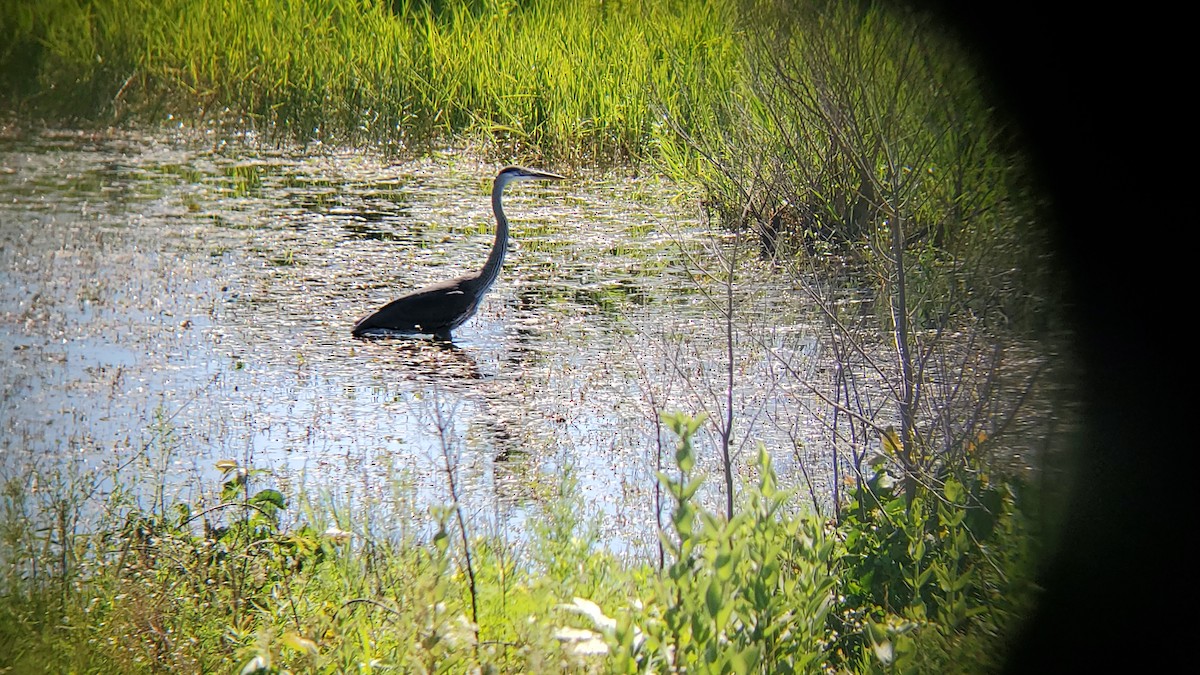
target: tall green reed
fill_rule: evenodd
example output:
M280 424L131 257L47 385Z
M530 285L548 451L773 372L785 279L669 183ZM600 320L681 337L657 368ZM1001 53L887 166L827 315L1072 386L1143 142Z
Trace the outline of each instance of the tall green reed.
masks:
M220 118L301 139L414 144L455 134L496 142L500 148L577 159L636 156L645 152L662 129L654 103L662 101L677 111L687 91L691 105L713 104L712 98L729 94L740 72L736 3L617 3L592 1L392 3L369 0L269 0L198 3L181 0L119 2L59 0L53 6L20 0L0 12L0 23L15 47L0 56L0 79L11 85L10 104L89 118L186 119Z

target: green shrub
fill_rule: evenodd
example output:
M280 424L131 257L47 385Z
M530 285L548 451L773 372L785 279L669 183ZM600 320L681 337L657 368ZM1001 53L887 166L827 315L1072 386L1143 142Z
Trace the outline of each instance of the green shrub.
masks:
M779 490L769 456L761 447L757 459L758 485L745 488L741 511L727 522L695 500L704 477L692 475L695 461L691 439L703 420L679 414L664 415L665 422L680 437L676 455L677 475L660 474L665 490L675 499L671 534L662 536L672 561L634 602L611 635L617 672L815 672L823 658L826 616L833 606L834 577L830 574L834 545L816 520L786 512L790 493Z
M923 484L910 504L884 472L878 472L852 493L842 510L841 541L837 555L841 568L838 591L845 601L839 612L832 615L830 625L837 636L836 661L874 671L886 665L900 671L951 672L997 670L1018 619L1033 606L1036 596L1032 583L1033 539L1024 513L1019 483L995 480L979 467L968 464L967 470Z

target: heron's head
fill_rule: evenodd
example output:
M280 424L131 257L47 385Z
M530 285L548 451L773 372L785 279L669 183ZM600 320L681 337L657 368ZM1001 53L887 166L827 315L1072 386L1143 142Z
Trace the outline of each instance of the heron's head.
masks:
M537 170L518 166L507 166L498 173L495 180L497 185L501 188L511 182L523 180L561 180L566 177L556 174Z

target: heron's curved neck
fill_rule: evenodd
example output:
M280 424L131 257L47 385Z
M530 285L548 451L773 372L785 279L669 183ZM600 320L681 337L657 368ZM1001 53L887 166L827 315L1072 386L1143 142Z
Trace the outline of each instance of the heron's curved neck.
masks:
M494 183L492 194L492 206L497 222L497 227L494 244L487 260L480 274L480 292L486 291L495 281L498 276L506 254L509 231L508 222L503 210L501 197L504 189L509 181L498 178Z

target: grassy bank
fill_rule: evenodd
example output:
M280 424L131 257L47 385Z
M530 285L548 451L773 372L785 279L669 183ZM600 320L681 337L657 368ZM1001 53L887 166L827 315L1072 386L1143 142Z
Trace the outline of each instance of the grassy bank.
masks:
M676 91L727 93L738 76L735 3L502 2L396 2L352 0L224 2L198 3L181 0L124 2L61 0L49 3L18 0L0 9L0 29L9 48L0 56L0 89L9 92L7 106L31 113L96 121L133 118L156 124L171 116L191 121L228 116L236 123L300 138L358 142L418 144L448 134L481 134L498 143L516 143L526 150L585 158L639 155L655 131L652 100L674 101Z
M710 512L693 498L700 484L691 439L703 420L668 414L663 421L679 435L675 468L659 478L673 505L664 536L664 565L621 558L601 548L569 471L558 479L556 495L541 506L523 543L464 530L453 505L433 509L426 523L387 537L371 533L370 514L347 514L320 497L284 496L261 474L227 462L224 484L201 501L148 509L121 502L119 488L105 505L75 503L76 508L100 508L107 515L90 529L60 529L51 513L30 513L40 498L12 480L4 488L0 665L16 672L677 672L983 672L997 668L1012 630L1034 598L1029 580L1031 554L1019 485L991 481L983 471L965 484L949 477L908 506L878 475L848 502L839 526L803 515L777 486L769 456L759 453L757 483L745 486L732 521ZM60 502L50 510L71 521L79 514Z

